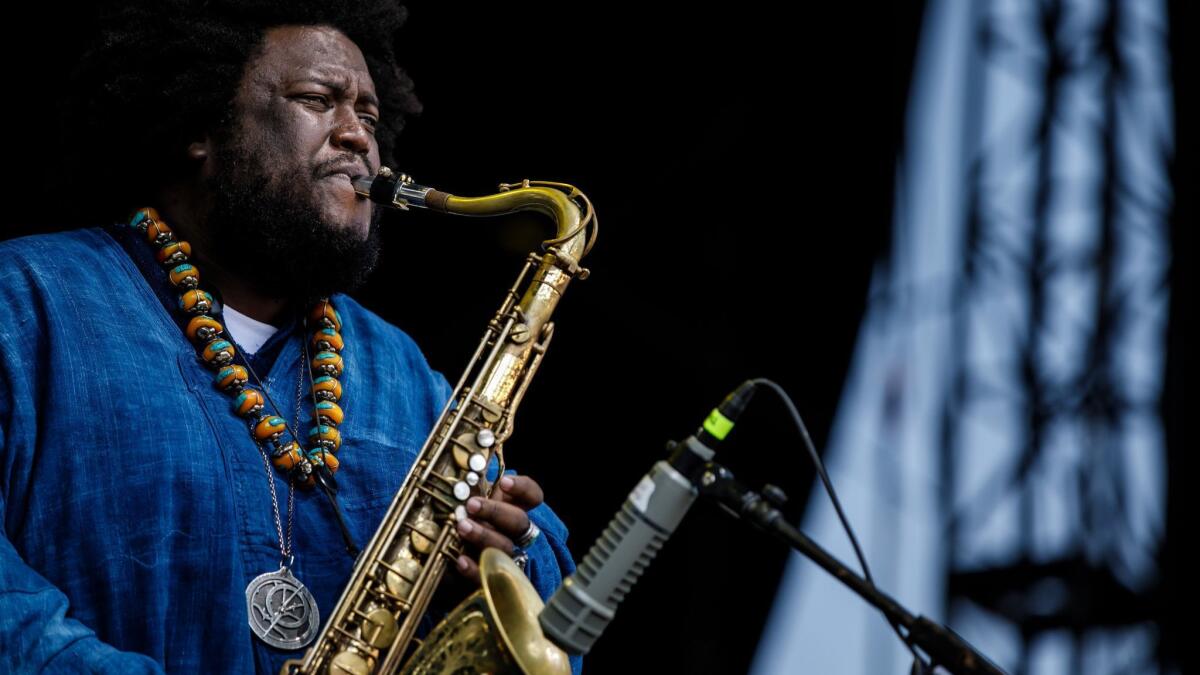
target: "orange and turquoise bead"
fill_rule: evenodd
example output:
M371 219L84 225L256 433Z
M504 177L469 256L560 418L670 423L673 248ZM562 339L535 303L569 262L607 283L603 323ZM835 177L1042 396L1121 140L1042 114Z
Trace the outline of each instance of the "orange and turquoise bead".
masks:
M181 309L188 313L195 314L204 314L211 310L214 302L213 297L207 292L197 289L193 289L187 291L180 296L179 305Z
M329 351L340 352L344 347L344 343L339 333L335 330L331 328L324 328L316 331L313 336L311 342L311 346L318 351Z
M286 429L286 423L282 418L275 416L263 416L255 426L253 433L256 439L260 441L277 440Z
M318 423L336 426L340 425L344 418L344 414L341 408L336 403L328 401L318 401L315 406L316 411L315 414Z
M189 243L185 241L173 241L164 245L155 253L157 261L161 264L166 265L171 265L185 262L191 257L191 248Z
M313 445L323 445L329 450L335 452L340 448L341 441L340 434L334 426L319 424L309 430L308 439L309 443Z
M209 365L222 366L233 360L236 350L230 342L223 340L215 340L205 346L202 352L201 356Z
M129 225L141 232L145 232L148 224L150 221L159 219L159 213L152 207L144 207L136 211L131 218Z
M219 370L215 378L217 386L223 390L230 391L236 391L242 389L249 380L246 368L239 365L231 365L223 367Z
M324 401L339 401L342 395L342 389L339 381L333 377L329 376L322 376L317 378L313 382L312 391L315 397Z
M173 267L168 273L168 277L171 283L178 288L193 289L199 284L199 272L192 264L184 263Z
M206 342L210 341L219 335L224 330L222 325L210 316L202 314L194 317L190 320L185 329L185 333L192 342Z
M173 240L173 232L170 227L157 218L151 219L147 219L145 233L147 241L156 245L162 245Z
M265 404L264 395L256 389L250 388L244 388L240 393L235 401L234 406L236 413L244 417L247 417L258 414L263 408Z
M342 324L339 315L336 311L330 301L326 300L318 302L310 313L309 320L321 327L326 328L330 328L340 332Z
M315 448L308 451L307 457L314 466L324 465L329 469L331 473L336 473L340 465L340 462L335 454L327 451L323 452L320 448Z
M324 351L316 354L312 360L311 364L314 374L321 374L334 377L340 376L343 371L343 360L341 356L334 352Z
M290 441L276 447L272 452L271 462L276 468L285 473L289 472L297 466L303 458L303 454L300 445L294 441Z

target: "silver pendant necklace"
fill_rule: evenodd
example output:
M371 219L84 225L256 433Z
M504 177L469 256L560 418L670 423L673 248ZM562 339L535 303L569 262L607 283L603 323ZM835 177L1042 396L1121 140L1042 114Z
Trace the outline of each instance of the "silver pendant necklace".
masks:
M289 567L295 559L292 550L292 536L294 513L294 479L289 478L287 535L285 540L270 461L262 444L255 442L263 460L269 484L275 525L280 545L281 560L279 570L262 574L253 579L246 588L248 623L253 633L266 644L282 649L293 650L305 647L313 640L319 627L319 611L313 595L291 572ZM301 361L296 410L296 421L300 419L300 403L303 397L304 365Z

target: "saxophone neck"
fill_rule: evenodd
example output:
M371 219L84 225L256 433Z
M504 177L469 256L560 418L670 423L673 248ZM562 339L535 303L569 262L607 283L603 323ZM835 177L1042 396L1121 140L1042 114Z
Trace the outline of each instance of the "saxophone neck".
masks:
M500 184L498 193L476 197L461 197L417 184L407 175L383 167L376 176L354 179L354 187L358 194L382 205L403 210L415 207L459 215L487 217L522 211L536 211L552 219L556 225L555 237L543 242L543 249L554 247L560 255L577 262L590 251L597 234L598 222L589 199L575 187L564 183L524 180L520 183Z

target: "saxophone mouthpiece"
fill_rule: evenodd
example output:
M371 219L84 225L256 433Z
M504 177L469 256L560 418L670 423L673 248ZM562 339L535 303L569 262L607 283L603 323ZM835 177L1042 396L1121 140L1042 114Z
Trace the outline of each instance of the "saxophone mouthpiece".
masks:
M370 199L371 195L372 186L377 177L371 176L363 176L352 180L352 184L357 195Z
M433 189L415 184L409 175L402 173L397 174L384 165L374 177L360 177L352 181L356 193L377 203L406 211L411 206L427 208L426 197Z

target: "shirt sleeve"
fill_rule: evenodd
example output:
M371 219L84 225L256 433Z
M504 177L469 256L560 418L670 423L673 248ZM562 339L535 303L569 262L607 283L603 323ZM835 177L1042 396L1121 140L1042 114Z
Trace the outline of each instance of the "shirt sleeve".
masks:
M98 639L93 631L78 621L67 616L68 601L65 595L24 563L6 537L0 537L0 672L81 673L162 673L162 667L147 656L118 650Z
M566 526L548 505L543 503L528 512L531 521L538 526L540 533L528 548L524 549L528 559L525 569L527 575L541 599L546 602L562 584L564 579L575 572L576 565L566 545L568 533ZM569 655L572 670L575 675L581 673L582 655ZM488 476L489 480L495 480L498 467L494 460L489 468ZM506 470L504 475L516 475L514 470Z
M5 516L4 494L0 493L0 672L79 673L163 673L162 668L148 656L118 650L99 640L93 631L80 622L67 616L69 601L62 592L25 563L9 540L4 528ZM0 459L6 452L4 428L0 417ZM4 413L6 392L0 390L0 415Z
M77 673L163 673L162 667L148 656L119 650L101 641L92 630L76 619L68 617L69 601L65 594L25 562L9 538L6 526L8 516L5 485L6 468L21 457L12 434L14 415L33 415L32 410L14 407L14 398L29 398L28 384L21 360L10 357L18 351L10 348L10 335L0 329L0 672ZM9 298L4 298L6 306L14 306Z
M566 545L567 533L566 527L550 507L544 503L528 512L531 519L542 532L525 551L529 559L526 567L526 571L539 595L544 601L548 601L566 577L574 573L576 565ZM574 675L581 673L582 663L582 655L568 655Z

